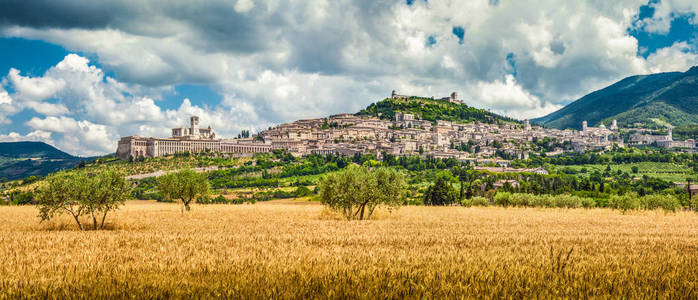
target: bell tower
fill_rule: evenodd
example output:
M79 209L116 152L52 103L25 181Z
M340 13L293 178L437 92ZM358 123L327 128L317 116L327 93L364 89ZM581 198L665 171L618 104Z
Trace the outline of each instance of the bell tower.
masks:
M199 117L197 116L192 116L190 119L190 134L193 136L198 138L200 136L199 125Z

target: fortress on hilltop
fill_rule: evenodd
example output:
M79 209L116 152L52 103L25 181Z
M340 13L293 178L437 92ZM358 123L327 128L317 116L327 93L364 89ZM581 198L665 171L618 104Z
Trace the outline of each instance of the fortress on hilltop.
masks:
M460 100L458 99L458 95L456 92L452 92L450 96L440 98L439 100L457 104L462 104L464 100ZM406 99L411 97L412 96L401 95L397 94L395 90L393 90L391 94L391 99ZM431 97L432 100L435 97Z

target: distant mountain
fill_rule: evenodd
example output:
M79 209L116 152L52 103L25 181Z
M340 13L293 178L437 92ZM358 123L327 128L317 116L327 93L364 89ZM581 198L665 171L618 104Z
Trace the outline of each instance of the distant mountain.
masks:
M518 122L517 120L503 116L481 109L470 107L465 104L414 96L397 98L388 98L370 105L366 108L355 114L358 116L374 116L383 119L393 119L396 112L400 112L413 114L421 119L433 122L440 120L464 123L477 121L485 123Z
M57 149L52 146L42 142L5 142L0 144L0 178L5 178L9 180L21 179L31 176L45 176L51 173L64 169L69 169L74 167L82 161L92 159L90 158L76 157Z
M69 159L75 157L54 147L45 143L41 142L23 141L25 142L4 142L0 143L0 157L13 158L34 158L57 159Z
M622 127L663 127L669 124L674 126L686 128L698 124L698 67L693 67L685 73L675 72L633 76L624 79L610 86L587 95L573 102L559 110L543 117L531 121L535 123L548 127L563 129L569 128L580 129L582 121L587 120L590 126L602 123L608 125L613 119L617 119L618 125Z

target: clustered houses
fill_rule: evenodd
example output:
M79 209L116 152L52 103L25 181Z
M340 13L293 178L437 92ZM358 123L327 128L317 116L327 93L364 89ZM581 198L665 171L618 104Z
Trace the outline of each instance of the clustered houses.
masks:
M291 123L283 124L260 133L261 139L273 149L284 149L297 156L312 154L333 154L352 155L356 153L373 153L380 157L384 153L398 156L427 154L437 158L452 158L482 162L486 162L498 152L512 157L526 158L532 141L548 138L561 144L565 142L569 145L566 149L559 148L549 154L561 153L567 151L581 151L595 149L610 149L615 144L623 148L623 142L617 139L617 131L608 129L603 126L597 128L584 126L583 131L549 129L533 126L526 120L523 126L513 123L505 123L500 125L475 122L462 124L444 121L432 122L418 119L414 114L396 112L393 120L389 121L346 114L333 115L328 118L301 120ZM470 151L459 151L459 145L469 144ZM392 97L402 97L397 94Z
M696 150L696 142L692 139L688 139L684 141L674 141L673 139L672 126L667 126L667 135L662 135L650 134L653 132L651 130L641 129L632 129L637 131L630 136L628 141L630 145L638 146L643 145L656 145L656 146L669 149L674 148L679 148L691 150Z
M624 147L623 141L619 139L618 128L615 121L607 128L602 124L598 127L589 127L584 120L581 131L549 129L531 125L527 119L521 124L511 123L491 124L476 122L463 124L444 121L432 122L420 119L415 115L396 111L393 120L385 120L372 117L361 117L350 114L340 114L324 118L300 120L280 125L261 132L256 137L249 139L218 139L211 128L199 128L198 117L191 117L191 126L172 129L172 138L161 138L130 136L121 138L116 155L124 160L130 157L155 157L182 152L201 152L206 151L230 153L250 153L269 152L276 149L283 149L296 156L315 154L329 154L348 155L372 153L379 157L384 153L397 156L408 155L428 155L438 158L453 158L487 164L507 166L509 162L495 157L527 158L534 142L544 140L553 141L557 147L546 154L553 155L571 151L608 150L615 146ZM676 142L672 141L670 130L669 137L655 142L674 146ZM456 101L456 93L443 101ZM393 93L392 97L405 97Z

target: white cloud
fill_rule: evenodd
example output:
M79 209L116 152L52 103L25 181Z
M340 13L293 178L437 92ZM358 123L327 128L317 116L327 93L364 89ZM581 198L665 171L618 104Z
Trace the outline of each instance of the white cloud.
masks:
M69 111L64 104L58 104L45 102L33 101L29 101L24 103L24 107L33 109L35 111L40 114L49 115L61 115L69 113Z
M7 134L0 134L0 141L3 142L32 141L41 141L50 144L55 144L51 137L51 133L46 131L36 130L31 132L26 135L22 135L16 132L11 132Z
M116 143L118 136L115 131L104 125L93 123L89 121L78 121L68 117L60 116L62 117L33 118L27 122L28 126L36 131L45 132L54 132L62 134L62 138L55 144L62 150L72 153L77 153L83 155L97 155L107 153L114 152L116 148Z
M689 20L692 20L694 24L698 24L698 20L694 17L698 14L698 4L693 0L663 0L649 4L654 9L654 13L652 17L639 20L635 23L635 28L655 34L668 34L671 28L671 22L676 18L682 16L694 16Z
M650 72L654 73L668 71L685 71L693 66L698 65L698 54L695 50L695 46L691 46L685 42L679 42L674 44L670 47L660 49L647 57Z
M19 110L16 104L10 96L8 92L0 85L0 124L4 124L11 123L7 117L15 113Z
M507 75L504 81L485 82L481 82L476 85L474 89L476 93L475 95L485 103L487 107L491 107L496 111L521 119L539 117L561 108L561 105L545 103L535 96L523 89L516 81L512 75Z
M250 11L250 10L254 8L254 2L251 0L237 0L237 1L234 7L235 11L239 12L240 13L246 13Z
M26 101L41 101L54 96L56 92L64 87L65 83L63 80L51 78L35 78L25 77L21 75L19 70L11 68L7 77L15 90L15 98Z
M13 104L13 101L8 92L1 86L0 87L0 105L9 105Z

